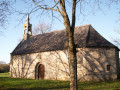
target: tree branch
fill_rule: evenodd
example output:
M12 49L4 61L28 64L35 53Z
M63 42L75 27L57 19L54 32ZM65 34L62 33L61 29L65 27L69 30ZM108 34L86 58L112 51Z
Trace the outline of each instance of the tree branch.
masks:
M76 0L73 0L72 13L72 28L76 27L75 26L75 17L76 5ZM74 30L74 29L73 28L73 30Z
M60 10L58 6L57 5L59 4L56 4L60 2L59 1L57 2L54 0L54 1L59 12L60 12Z
M76 3L77 6L77 3L82 2L82 0L77 0Z
M61 13L60 13L64 20L64 25L65 25L65 27L67 27L70 26L70 21L67 13L65 8L65 0L59 0L59 3L62 10ZM69 27L70 28L70 27ZM70 29L69 30L70 30Z
M45 7L47 8L40 6L42 5L38 5L35 1L36 0L32 0L36 6L42 8L40 9L52 10L60 12L60 10L56 9L53 8L58 4L58 2L52 7ZM45 6L46 6L46 5L45 4Z

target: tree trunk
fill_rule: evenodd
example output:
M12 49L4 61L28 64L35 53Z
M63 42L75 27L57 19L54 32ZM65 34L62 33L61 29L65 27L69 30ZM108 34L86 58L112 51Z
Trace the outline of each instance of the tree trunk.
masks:
M66 28L66 31L68 39L68 56L69 64L70 78L70 90L77 90L77 64L76 51L76 45L74 43L74 28L70 27L66 22L67 26L65 24Z
M70 30L68 31L69 33L68 37L69 36L68 48L69 62L70 78L70 90L77 90L77 65L76 52L76 45L74 43L74 30Z
M74 34L75 20L75 16L76 4L76 0L73 0L72 15L72 25L70 25L70 21L68 15L66 11L65 4L65 0L59 0L60 5L62 10L63 11L59 13L62 15L62 16L64 20L64 24L66 31L68 39L68 56L69 64L70 78L70 90L77 90L77 65L76 50L76 45L74 43Z

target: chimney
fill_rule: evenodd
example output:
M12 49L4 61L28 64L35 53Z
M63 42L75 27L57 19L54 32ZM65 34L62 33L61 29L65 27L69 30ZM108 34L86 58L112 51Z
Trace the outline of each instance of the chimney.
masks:
M30 36L32 36L32 24L30 24L29 19L29 15L27 15L26 24L24 24L24 30L23 39L25 40L29 39Z

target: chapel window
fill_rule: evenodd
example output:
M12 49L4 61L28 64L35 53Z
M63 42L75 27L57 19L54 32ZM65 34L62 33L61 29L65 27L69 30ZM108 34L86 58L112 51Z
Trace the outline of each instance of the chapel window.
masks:
M110 65L107 65L107 71L110 71Z

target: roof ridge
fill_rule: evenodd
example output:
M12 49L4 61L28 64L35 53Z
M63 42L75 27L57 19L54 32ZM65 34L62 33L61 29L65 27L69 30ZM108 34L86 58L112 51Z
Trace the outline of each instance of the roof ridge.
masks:
M58 29L60 30L49 31L51 32L42 33L45 34L55 32L62 31L66 29ZM89 26L90 28L91 24L85 24L87 25L75 26L75 28L77 28L87 26ZM37 36L42 34L37 34L39 35L30 36L32 37Z

